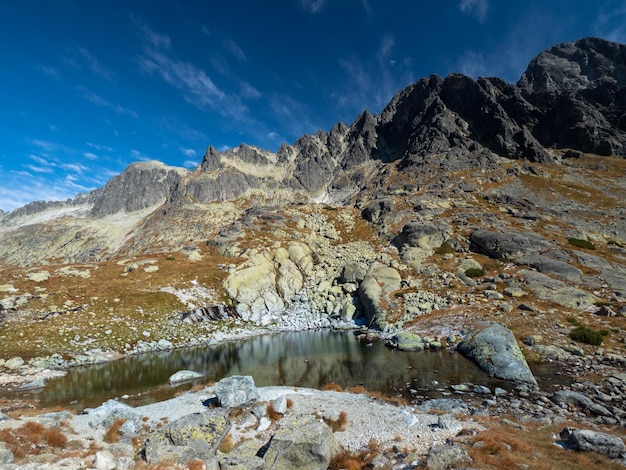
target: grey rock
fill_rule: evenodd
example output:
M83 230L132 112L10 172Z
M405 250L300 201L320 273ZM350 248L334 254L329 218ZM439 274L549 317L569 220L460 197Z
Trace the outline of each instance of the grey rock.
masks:
M311 416L297 415L292 417L274 434L264 458L267 469L276 469L297 468L307 470L327 470L331 459L339 452L339 444L329 426Z
M16 389L21 390L30 390L41 389L45 387L46 383L44 379L36 379L20 386Z
M382 199L376 200L369 204L362 212L362 216L364 219L374 223L377 223L381 222L384 216L392 211L394 207L394 203L393 199L389 198L384 198Z
M14 454L8 449L3 446L4 445L0 444L0 464L4 465L5 464L11 464L14 462L15 458Z
M482 330L471 334L466 337L457 345L457 349L460 353L473 360L491 376L507 380L538 385L512 332L500 324L494 323Z
M564 440L567 445L576 450L581 451L593 451L604 455L610 458L615 459L622 457L626 450L623 440L617 436L593 430L579 430L565 427L560 433L560 437Z
M578 283L582 280L583 275L582 271L570 264L550 258L548 257L534 253L522 257L515 260L518 264L531 266L540 272L566 280L571 282Z
M176 384L196 379L203 377L203 374L195 371L187 370L181 370L171 375L167 381L171 384Z
M221 406L227 408L239 406L259 400L260 397L255 385L254 380L251 376L233 376L222 379L215 384L214 389L218 400Z
M478 252L484 253L491 257L498 259L511 259L516 260L530 254L542 251L550 247L550 243L538 234L513 231L494 232L483 229L477 229L470 236L471 249Z
M120 419L139 421L140 417L133 407L119 402L115 400L108 400L97 408L85 410L89 416L89 425L94 428L111 426L115 420Z
M449 398L442 398L440 399L432 399L426 400L417 407L418 410L422 412L429 412L437 410L452 414L466 415L470 413L469 405L461 399Z
M264 460L260 457L252 455L253 456L243 456L237 455L237 451L232 454L220 455L218 459L219 465L219 470L264 470L267 468Z
M359 297L370 325L379 326L383 327L386 323L387 317L387 310L386 305L394 305L396 301L393 299L391 294L399 289L401 285L401 277L397 270L375 261L369 268L366 275L361 284L359 290Z
M420 248L424 250L431 251L442 245L446 238L446 235L444 230L432 223L428 222L411 222L404 226L396 242L400 246L406 244L412 247Z
M181 464L193 459L206 460L211 460L224 437L229 431L231 424L223 410L214 410L210 412L192 414L179 419L150 434L146 442L145 453L148 464L155 464L166 461Z
M533 293L541 300L550 301L566 307L575 308L585 308L597 302L598 298L591 294L583 290L558 280L537 272L528 270L520 270L519 274L525 278L525 288Z
M588 411L595 415L611 417L612 416L611 412L605 407L596 403L583 393L567 390L560 390L553 393L552 400L556 403L569 403L574 404L584 410Z
M430 449L427 455L426 460L427 467L431 470L446 470L452 468L458 468L459 465L471 463L472 459L464 446L460 445L433 445Z
M24 359L20 357L14 357L9 359L4 363L4 367L10 370L15 370L23 366L25 363Z
M106 450L102 450L97 452L94 459L93 466L96 470L115 470L117 464L115 458L112 453Z
M287 411L287 399L285 395L281 395L281 396L272 401L272 406L274 410L275 411L280 414L285 414Z
M425 347L424 339L415 333L408 331L401 331L393 336L388 342L388 346L389 345L403 351L416 351L423 350Z

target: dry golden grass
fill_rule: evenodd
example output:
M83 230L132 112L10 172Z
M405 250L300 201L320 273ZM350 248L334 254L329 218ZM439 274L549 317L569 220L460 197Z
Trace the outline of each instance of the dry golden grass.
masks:
M121 436L120 431L121 426L127 421L123 418L117 418L106 430L103 438L104 442L110 443L114 443L118 442Z
M343 390L343 388L339 385L333 382L332 382L325 384L322 388L322 390L327 391L331 391L342 392Z
M56 427L48 428L39 423L29 421L17 428L7 428L0 430L0 441L5 442L10 450L17 459L23 458L27 455L37 455L46 452L51 452L55 449L60 449L66 446L68 441L67 438L60 428Z
M218 448L219 451L223 453L230 453L235 448L235 444L232 438L231 434L227 434L223 439L220 444Z
M273 421L278 421L282 418L282 414L279 413L274 409L272 401L267 406L267 411L266 413L269 419Z
M343 449L331 460L329 467L332 470L361 470L369 467L373 459L377 456L380 451L379 444L376 439L372 438L369 443L368 449L353 452Z
M486 424L488 428L474 436L468 449L476 467L483 469L496 470L507 470L519 468L531 468L535 470L553 470L557 469L580 470L587 470L591 468L601 468L605 470L616 470L624 467L619 464L601 455L592 452L584 453L565 450L555 444L553 437L563 427L531 425L526 429L519 429L513 426L495 424L490 420L483 420L482 424Z
M338 432L345 431L345 428L348 422L348 417L346 411L341 411L337 419L324 418L325 423L331 428L333 432Z

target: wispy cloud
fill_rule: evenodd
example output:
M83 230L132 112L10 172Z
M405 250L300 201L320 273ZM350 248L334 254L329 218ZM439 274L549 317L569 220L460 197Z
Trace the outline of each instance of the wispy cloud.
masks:
M46 65L41 64L37 67L42 73L52 78L57 81L61 80L61 76L58 70L54 67Z
M183 164L184 167L193 169L194 168L197 166L198 166L199 162L192 160L185 160Z
M173 115L163 116L157 120L157 124L160 128L173 133L180 137L181 139L186 140L200 141L204 142L208 141L208 136L204 133L193 128L177 117Z
M224 47L239 61L243 61L247 60L246 54L244 52L241 48L235 41L231 39L227 39L224 43Z
M459 7L462 13L475 17L480 23L484 23L487 19L489 7L489 0L461 0Z
M398 90L411 83L414 79L411 69L411 59L403 56L395 58L394 53L395 40L392 35L388 34L381 38L378 47L369 58L352 57L339 60L339 65L347 76L346 84L333 91L332 95L340 107L347 111L351 117L366 109L375 112L380 112L390 99Z
M560 41L564 34L563 29L558 20L565 21L561 18L555 18L540 10L534 10L519 18L516 24L507 33L492 49L480 51L470 49L463 51L452 65L452 72L461 72L474 78L481 76L498 77L513 83L517 82L532 58L546 48Z
M176 59L170 51L148 45L138 59L138 65L144 73L158 75L167 83L181 91L185 101L201 109L210 108L223 116L246 122L250 120L248 107L242 103L242 97L235 94L228 94L217 85L204 69L192 63ZM245 54L237 47L230 51L245 58Z
M305 10L310 13L315 14L320 13L324 8L327 0L299 0L300 6Z
M157 48L167 48L171 47L171 42L170 38L166 35L159 34L155 32L150 28L142 21L133 15L131 15L131 20L135 26L138 32L142 37L146 41L153 46Z
M83 153L83 156L89 160L94 160L94 161L99 159L99 157L95 154L91 152L87 152Z
M88 65L89 68L93 74L99 77L109 81L114 82L115 80L113 72L101 64L99 60L89 51L83 47L79 47L77 50L78 53Z
M111 102L101 96L82 86L78 86L77 88L81 93L84 99L100 107L103 107L111 109L120 115L124 115L132 117L136 119L138 118L138 114L133 110Z
M153 160L149 156L136 149L131 149L129 153L130 157L134 160L146 161Z
M606 6L601 9L593 24L594 34L612 41L623 43L626 43L626 2L621 2L619 3Z
M180 148L182 154L188 157L195 157L197 154L196 150L192 148Z

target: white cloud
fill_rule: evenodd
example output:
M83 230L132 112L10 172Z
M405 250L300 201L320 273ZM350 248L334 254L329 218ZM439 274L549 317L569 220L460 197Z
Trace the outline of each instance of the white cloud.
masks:
M111 103L108 100L86 88L81 86L76 88L82 93L83 98L99 107L103 107L111 109L118 114L132 117L136 119L138 118L138 114L133 110L122 106L118 104Z
M140 151L135 149L131 149L129 153L130 157L134 160L147 161L152 160L150 157Z
M171 42L170 38L166 35L162 35L155 32L146 25L145 23L134 16L131 15L131 19L133 23L137 29L142 38L153 46L159 48L167 48L171 47Z
M363 59L359 57L344 58L339 60L339 65L348 77L339 88L334 90L332 94L340 108L346 110L348 115L352 117L368 108L371 112L380 112L396 92L414 81L411 69L411 60L405 57L393 59L395 41L392 35L387 34L381 38L378 48L371 54L370 58Z
M113 72L101 64L98 59L85 48L80 46L76 51L82 58L87 64L92 73L97 76L106 80L113 82L115 81Z
M54 67L40 64L38 67L41 72L57 81L59 81L61 77L59 71Z
M26 164L25 167L30 170L36 173L52 173L55 171L49 166L37 166L30 164Z
M82 154L84 157L90 160L98 160L99 157L95 154L90 152L86 152Z
M314 14L320 13L324 9L326 1L324 0L300 0L299 2L302 8L303 8L308 12Z
M194 168L200 164L196 161L190 160L186 160L183 164L184 167L189 168Z
M246 54L244 52L241 48L235 41L231 39L227 39L224 43L224 47L239 61L243 61L247 60Z
M196 150L191 148L182 148L180 149L183 154L184 155L188 157L195 157L197 154Z
M485 22L487 18L489 7L489 0L461 0L459 7L462 12L466 14L470 15L474 17L481 23Z
M595 19L593 26L594 34L597 36L602 37L611 41L622 43L626 43L626 5L623 1L620 5L613 5L610 7L603 7Z

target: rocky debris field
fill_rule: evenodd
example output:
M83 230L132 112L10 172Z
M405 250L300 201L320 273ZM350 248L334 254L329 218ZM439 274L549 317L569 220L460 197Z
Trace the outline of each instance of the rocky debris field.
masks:
M360 468L395 469L424 468L441 469L485 463L487 458L480 450L492 445L493 433L507 433L501 444L512 452L510 442L524 450L526 443L516 442L518 433L532 426L545 442L525 458L530 462L552 457L557 462L566 462L579 452L594 451L589 461L607 466L601 468L619 468L625 448L622 440L617 436L588 427L579 429L562 425L568 420L554 413L557 423L515 422L496 413L492 419L485 402L506 401L505 395L487 397L470 416L471 404L460 398L429 400L418 407L389 403L356 390L350 393L286 387L255 387L252 377L234 376L194 392L187 392L172 400L134 408L114 399L78 415L63 411L12 418L2 414L0 434L5 442L0 448L0 469L63 468L125 469L164 465L170 468L197 468L201 464L210 469L243 468L308 468L312 469L343 468L351 462ZM25 447L34 446L41 451L35 453ZM30 429L39 433L39 438L28 433ZM562 428L559 435L552 430ZM555 455L543 455L546 450Z

